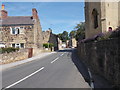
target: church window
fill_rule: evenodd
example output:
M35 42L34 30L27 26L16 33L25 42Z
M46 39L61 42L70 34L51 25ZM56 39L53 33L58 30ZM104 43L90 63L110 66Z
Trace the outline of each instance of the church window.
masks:
M92 15L93 19L93 23L95 30L98 26L98 13L96 9L93 9Z

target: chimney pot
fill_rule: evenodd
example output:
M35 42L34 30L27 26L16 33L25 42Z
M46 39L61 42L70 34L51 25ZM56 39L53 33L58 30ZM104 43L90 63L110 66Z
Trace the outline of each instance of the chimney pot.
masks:
M5 9L5 5L3 3L2 5L2 10L4 10Z
M2 4L2 9L0 10L1 14L1 18L7 18L8 14L8 13L5 9L4 11L5 5Z
M33 19L38 19L38 13L36 9L34 7L32 10Z

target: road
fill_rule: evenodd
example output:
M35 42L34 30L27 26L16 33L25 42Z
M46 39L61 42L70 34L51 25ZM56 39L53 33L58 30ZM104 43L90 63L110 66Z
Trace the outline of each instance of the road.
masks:
M36 60L35 60L31 62L7 69L7 70L2 71L2 87L5 88L90 88L89 84L86 81L84 81L89 79L89 75L87 70L85 66L81 63L79 63L79 60L76 54L74 49L69 49L65 50L62 50L56 53L50 55L46 57ZM78 62L79 64L79 68L77 68Z

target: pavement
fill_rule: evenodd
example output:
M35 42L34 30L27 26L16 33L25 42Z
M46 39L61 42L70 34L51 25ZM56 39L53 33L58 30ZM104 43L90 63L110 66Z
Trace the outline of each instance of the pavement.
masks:
M0 65L0 71L4 70L5 69L6 69L17 66L22 64L26 64L25 63L33 61L38 59L43 58L46 56L50 55L54 53L57 53L55 52L44 52L39 54L35 56L34 56L31 58L30 58L23 60L15 62L14 62L7 64Z

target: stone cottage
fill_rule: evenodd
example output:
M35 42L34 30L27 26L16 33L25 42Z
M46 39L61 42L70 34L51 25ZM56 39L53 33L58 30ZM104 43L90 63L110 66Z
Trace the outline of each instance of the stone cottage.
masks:
M26 48L32 48L37 50L38 49L42 49L43 40L42 31L40 24L40 20L39 19L37 10L34 7L32 10L32 15L30 16L8 16L8 12L3 8L6 6L2 5L2 9L0 11L1 14L0 19L0 35L1 33L0 45L4 45L5 47Z
M73 48L77 47L77 42L75 38L70 38L69 43L69 47L73 47Z
M46 30L48 31L44 31L42 32L43 36L43 43L50 43L54 44L54 50L58 50L58 39L57 35L53 34L52 31L53 30Z
M89 0L84 0L86 1L85 4L85 26L86 24L85 28L86 38L88 38L92 37L97 34L102 33L108 32L109 30L109 28L113 30L115 30L119 25L120 27L120 0L119 2L115 1L117 2L89 2Z

